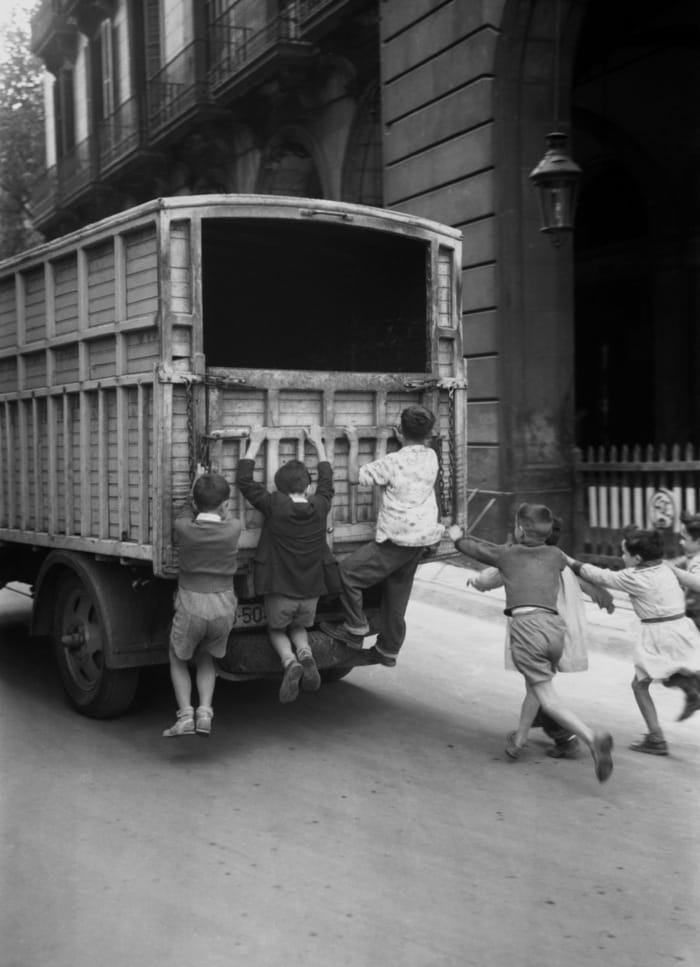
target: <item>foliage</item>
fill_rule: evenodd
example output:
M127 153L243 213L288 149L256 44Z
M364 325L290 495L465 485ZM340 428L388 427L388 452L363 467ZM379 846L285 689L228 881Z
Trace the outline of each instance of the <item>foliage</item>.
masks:
M31 53L27 12L15 7L3 31L3 55L0 61L0 258L8 257L42 240L32 226L30 201L32 186L44 166L44 110L41 62Z

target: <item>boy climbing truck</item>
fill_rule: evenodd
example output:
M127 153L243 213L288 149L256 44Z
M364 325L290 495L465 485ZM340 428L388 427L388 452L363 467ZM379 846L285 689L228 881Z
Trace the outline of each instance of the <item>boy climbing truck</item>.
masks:
M393 431L406 404L422 403L437 415L434 441L440 464L437 496L442 523L466 525L466 388L461 329L461 233L451 228L400 213L336 202L269 196L219 195L159 199L121 213L0 263L0 585L18 581L33 587L32 634L50 635L67 698L80 713L95 717L115 716L131 706L141 667L166 663L178 564L172 529L201 466L225 476L232 486L231 513L243 523L235 585L239 611L218 674L228 678L279 677L279 661L267 640L263 602L254 593L252 566L262 518L232 485L251 428L264 428L265 440L255 470L270 489L276 470L289 459L304 459L314 472L315 453L305 442L305 426L321 425L334 474L335 493L326 536L337 559L373 537L379 494L358 486L359 466L399 447ZM361 658L314 627L308 636L322 678L341 679ZM340 620L338 599L329 594L318 602L317 620Z

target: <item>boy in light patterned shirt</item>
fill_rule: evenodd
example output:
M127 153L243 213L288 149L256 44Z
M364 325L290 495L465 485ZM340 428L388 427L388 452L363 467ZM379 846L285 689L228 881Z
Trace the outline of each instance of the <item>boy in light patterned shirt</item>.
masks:
M320 623L322 630L352 648L361 649L364 637L371 633L363 608L363 589L382 583L380 613L381 629L375 647L366 652L366 659L393 668L406 634L405 615L417 567L427 548L439 542L445 529L439 522L435 486L438 470L437 454L426 442L432 434L435 418L431 411L420 405L412 405L403 410L396 434L402 448L360 468L359 484L382 487L382 499L378 514L374 540L353 552L340 561L341 600L346 620L341 624Z

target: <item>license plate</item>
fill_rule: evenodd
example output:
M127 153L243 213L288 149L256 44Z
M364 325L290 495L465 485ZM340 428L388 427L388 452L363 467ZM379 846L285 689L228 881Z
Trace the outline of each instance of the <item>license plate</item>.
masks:
M236 612L235 628L238 630L248 627L258 627L266 625L267 621L264 606L261 604L244 604L238 606Z

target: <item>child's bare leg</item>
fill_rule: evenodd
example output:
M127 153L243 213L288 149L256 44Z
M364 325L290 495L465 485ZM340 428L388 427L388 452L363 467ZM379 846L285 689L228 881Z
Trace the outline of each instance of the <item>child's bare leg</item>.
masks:
M289 635L296 650L297 658L301 662L303 670L302 687L309 691L317 691L321 684L321 678L317 668L309 642L307 628L301 625L296 625L289 628Z
M208 708L212 708L213 697L216 680L216 671L214 661L212 655L208 652L204 651L197 656L196 669L196 681L199 701L199 705Z
M606 732L595 732L581 720L569 709L563 705L551 681L548 681L531 686L545 712L565 727L569 729L585 742L592 754L597 778L600 782L607 781L613 769L611 754L613 743L612 736Z
M298 662L294 653L291 640L286 631L268 628L268 633L271 644L277 653L284 669L284 674L279 692L280 702L287 703L295 700L298 696L299 684L303 674L302 667Z
M191 703L191 693L192 685L190 672L188 662L177 657L171 647L170 654L170 674L177 703L179 709L184 709L190 707Z
M569 729L585 742L588 747L592 748L594 735L593 730L582 721L569 709L563 705L560 698L553 685L552 680L531 686L533 691L545 712L566 728Z
M512 738L516 745L521 746L525 744L530 729L540 707L540 703L531 685L526 682L526 694L521 707L520 719L518 728Z
M658 737L663 737L663 733L660 726L656 710L655 705L649 693L650 680L640 680L635 677L632 683L632 688L634 696L640 711L648 729L649 734Z
M308 638L308 632L305 627L297 625L289 628L289 636L298 656L311 651Z
M285 630L268 628L268 634L270 642L279 657L283 667L285 667L295 658L290 638Z

